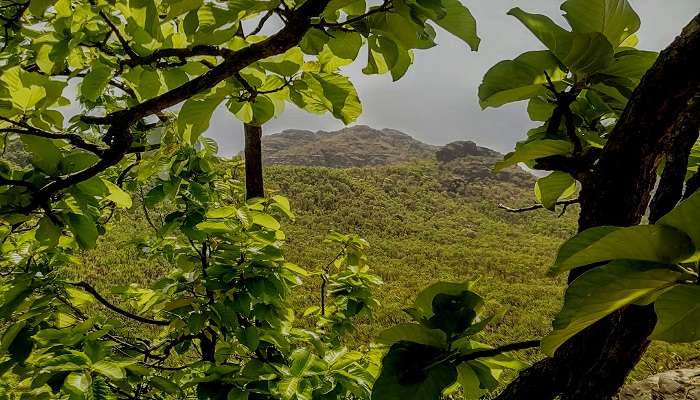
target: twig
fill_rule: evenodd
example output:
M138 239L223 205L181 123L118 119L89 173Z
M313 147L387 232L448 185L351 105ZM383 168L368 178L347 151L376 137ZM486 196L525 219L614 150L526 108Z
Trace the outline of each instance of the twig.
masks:
M257 26L254 30L249 33L249 37L251 35L255 35L260 32L263 28L268 19L273 15L274 11L274 8L273 10L269 10L260 20Z
M498 208L505 210L512 213L516 213L527 212L542 209L545 207L541 204L534 204L534 205L521 208L512 208L500 203L499 202ZM555 202L555 205L563 205L565 210L570 205L574 204L579 203L579 198L564 200Z
M503 353L514 351L523 350L539 347L540 345L540 340L530 340L528 341L518 342L491 349L478 350L467 354L462 355L456 358L453 362L456 364L481 358L491 357L499 355Z
M144 317L134 314L112 304L108 301L88 283L82 281L77 283L69 282L68 284L82 289L91 294L97 301L101 303L107 308L121 315L143 323L162 326L166 326L170 324L170 321L160 320L156 320Z

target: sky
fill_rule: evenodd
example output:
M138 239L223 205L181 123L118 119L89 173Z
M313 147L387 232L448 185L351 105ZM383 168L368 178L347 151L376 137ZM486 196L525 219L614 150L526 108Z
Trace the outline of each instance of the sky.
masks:
M504 153L511 150L515 142L524 137L527 130L534 126L527 116L525 101L497 108L481 109L478 103L477 90L485 72L496 63L504 59L511 59L526 51L542 49L542 45L513 17L505 14L510 8L518 6L528 11L547 15L564 27L568 27L559 10L561 0L462 0L476 18L478 33L482 40L478 52L473 52L462 42L444 31L438 31L437 46L427 50L416 51L414 63L408 73L397 82L392 82L390 75L368 76L361 73L365 60L361 58L343 71L353 81L363 105L363 113L355 123L380 128L398 129L426 143L441 145L458 140L469 140ZM700 10L700 0L629 0L641 18L642 25L638 35L640 39L639 48L647 50L660 50L666 47L682 29ZM286 129L333 130L344 128L343 123L328 115L321 116L308 113L288 104L283 114L264 126L264 134L276 133ZM219 142L220 154L229 156L239 152L243 147L242 124L223 107L215 113L206 135Z

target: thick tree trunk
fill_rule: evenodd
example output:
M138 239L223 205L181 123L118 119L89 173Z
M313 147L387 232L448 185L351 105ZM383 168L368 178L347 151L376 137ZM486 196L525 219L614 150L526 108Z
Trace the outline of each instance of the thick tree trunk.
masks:
M610 137L597 164L582 189L580 197L581 207L579 230L602 225L631 226L640 222L647 209L656 179L656 170L662 155L676 143L679 135L689 130L673 129L674 125L686 112L700 91L700 16L698 14L669 47L662 52L633 94ZM522 373L497 399L552 399L558 396L563 400L608 400L616 393L649 344L647 337L653 329L656 319L653 308L632 306L601 320L564 344L553 357L537 363ZM568 278L570 282L591 267L573 270Z
M261 138L262 138L262 127L244 124L245 144L244 156L245 158L245 170L246 198L249 199L256 197L264 197L264 185L263 178Z

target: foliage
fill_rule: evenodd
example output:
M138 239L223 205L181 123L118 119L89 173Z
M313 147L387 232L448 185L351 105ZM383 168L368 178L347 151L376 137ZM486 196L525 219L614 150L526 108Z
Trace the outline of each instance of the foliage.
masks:
M525 365L497 351L491 354L482 351L491 347L474 340L472 336L483 330L492 318L483 316L484 300L471 290L472 283L450 283L440 282L430 286L417 295L414 306L406 310L415 322L399 324L384 331L379 336L379 341L391 347L384 359L382 369L373 389L373 398L390 399L440 399L443 392L450 393L457 390L457 386L461 386L465 399L477 399L498 386L498 379L503 369L520 369Z
M672 342L692 342L700 340L698 321L694 319L698 305L697 296L699 241L697 224L693 222L700 207L700 191L688 198L654 224L623 228L615 227L600 227L588 229L573 237L560 247L557 265L565 265L569 268L600 262L612 261L606 265L592 269L576 279L567 290L564 307L554 322L554 331L543 340L543 350L551 354L567 339L607 315L627 305L655 303L658 322L650 338Z
M657 58L655 53L635 49L640 19L626 0L566 1L561 7L572 31L559 27L548 17L514 8L509 12L545 45L546 50L524 53L513 60L501 61L486 73L479 92L482 107L497 107L510 102L528 100L528 114L533 121L542 121L543 125L528 132L528 138L522 142L497 165L497 169L521 162L532 168L553 171L550 175L539 179L535 187L536 196L544 208L553 210L558 200L573 197L578 185L595 194L594 170L600 153L605 146L630 97L644 74ZM697 214L700 209L699 196L687 188L688 199L680 203L664 217L652 224L627 227L599 226L584 230L562 245L550 272L559 273L585 267L586 271L571 282L566 292L563 308L553 323L555 330L542 340L542 350L549 355L570 338L610 314L630 305L654 304L659 323L649 338L674 342L693 342L698 340L698 320L691 321L697 307L698 249ZM695 145L691 151L686 181L696 172Z
M587 165L592 165L625 106L629 97L644 73L656 59L656 53L634 49L637 42L635 34L640 25L639 18L626 0L610 0L590 1L566 0L561 7L572 31L562 28L544 15L527 13L519 8L511 9L509 14L516 17L547 49L527 52L511 60L500 61L487 72L479 89L479 96L482 107L496 107L516 101L528 100L528 114L533 121L541 121L544 125L530 130L526 139L518 143L514 152L510 153L497 165L497 169L520 162L537 169L554 170L553 174L539 180L536 189L537 197L549 210L557 200L572 197L574 179L581 180L581 174Z
M0 70L0 128L4 146L26 150L31 165L3 162L0 171L0 233L2 240L0 314L4 327L1 370L10 396L28 398L161 398L165 396L209 398L366 398L374 376L368 370L374 355L347 351L334 344L353 326L348 320L375 306L369 288L380 281L367 270L358 237L343 242L342 255L333 275L323 275L331 284L332 306L319 315L319 332L293 327L294 313L286 298L305 271L285 261L280 248L285 238L276 215L292 216L287 199L280 196L243 202L241 185L216 157L216 144L202 136L215 109L222 103L241 121L259 126L281 112L286 101L310 112L329 112L346 124L357 118L362 108L353 85L338 69L354 61L363 45L368 53L367 74L391 73L394 81L404 75L412 61L413 50L435 46L433 22L465 41L475 50L479 42L473 17L461 3L447 0L424 4L400 0L374 5L317 0L297 1L179 1L28 0L2 5L3 31ZM110 291L129 305L128 310L112 303L85 281L71 281L69 272L82 250L95 248L119 208L131 208L133 193L145 189L142 208L155 232L145 241L142 254L162 257L176 268L147 288L126 282ZM87 309L94 300L121 316L154 327L147 337L124 338L116 322ZM148 210L165 202L169 211L160 223L153 222ZM269 36L260 34L271 16L281 21L282 28ZM82 113L72 115L63 108L76 99ZM255 20L259 26L247 33L242 21Z
M2 337L4 375L17 383L11 392L40 399L66 395L87 399L94 390L124 397L159 398L161 392L185 396L196 393L201 398L274 396L282 399L319 397L322 392L326 398L344 398L349 392L366 399L373 377L367 370L372 356L346 350L319 339L319 335L342 337L352 324L347 321L358 313L334 311L333 323L317 333L293 326L294 312L287 297L307 271L284 260L281 249L285 237L274 214L292 217L288 201L280 196L243 202L243 185L205 148L199 152L185 145L172 152L166 165L157 156L136 167L147 171L156 162L161 172L146 195L149 206L166 201L171 209L163 224L144 245L143 256L157 255L169 261L175 268L148 288L134 284L112 288L112 293L121 296L134 312L110 304L87 283L67 280L65 270L75 261L79 242L61 234L61 229L53 228L48 218L39 221L37 229L20 237L8 236L3 249L8 256L4 263L12 278L2 286L2 316L15 322ZM343 250L337 281L356 276L360 268L367 279L356 285L368 307L374 306L369 285L380 283L357 261L363 259L362 249L355 247L350 251ZM116 320L89 314L85 307L95 300L124 316L159 328L146 338L124 337ZM333 292L334 303L357 306L358 293L340 289ZM77 228L75 235L86 243L93 238Z

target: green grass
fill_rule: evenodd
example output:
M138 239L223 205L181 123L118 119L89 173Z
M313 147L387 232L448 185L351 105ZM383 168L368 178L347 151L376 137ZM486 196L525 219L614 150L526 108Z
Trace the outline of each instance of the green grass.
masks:
M407 319L401 310L410 304L418 291L436 281L479 280L475 289L487 299L489 310L505 310L505 316L489 327L481 339L493 345L542 337L551 329L551 322L561 305L565 281L563 277L548 277L546 273L561 242L575 232L577 208L572 206L560 219L555 213L541 211L519 214L508 213L496 207L500 203L516 206L529 205L533 200L531 185L521 174L508 181L470 175L471 166L457 163L443 168L431 162L399 166L347 169L278 166L266 169L267 187L289 197L297 217L296 222L285 222L284 228L288 238L286 253L288 260L311 270L318 270L336 255L337 250L322 242L330 230L357 233L370 242L369 260L374 270L386 282L375 294L382 304L372 320L359 320L357 332L349 344L366 344L382 329ZM143 258L134 242L151 233L139 208L119 216L120 220L101 242L98 248L84 254L85 265L78 273L101 289L132 282L145 285L155 280L171 267L161 260ZM672 345L654 343L633 375L635 379L666 369L700 364L700 346ZM294 302L300 315L306 307L319 303L319 281L310 279L294 293ZM522 355L531 362L543 356L534 351Z

